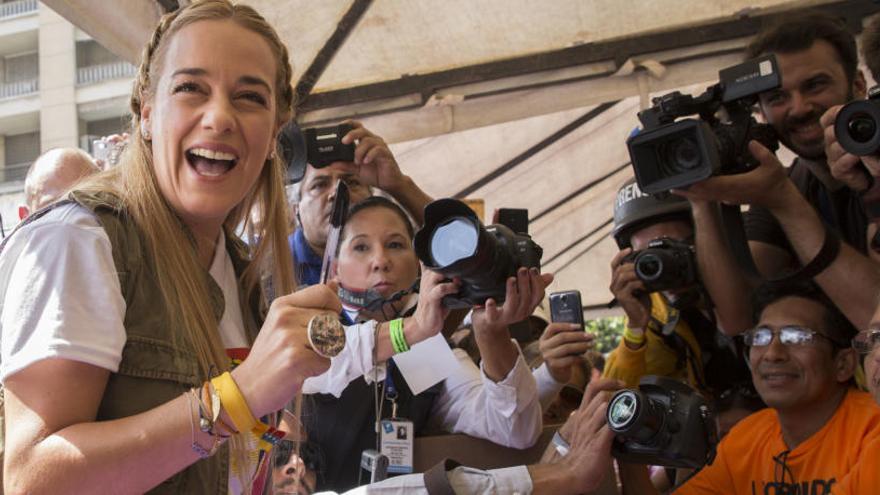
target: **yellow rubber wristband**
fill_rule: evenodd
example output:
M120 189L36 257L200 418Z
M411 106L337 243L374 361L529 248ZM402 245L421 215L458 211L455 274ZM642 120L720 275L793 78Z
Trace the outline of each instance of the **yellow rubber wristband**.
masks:
M212 384L219 393L222 408L226 410L229 415L234 427L240 432L251 431L258 422L252 413L237 385L229 372L225 372L211 380Z
M640 335L633 334L630 328L626 326L623 335L624 340L629 343L634 345L639 346L645 343L646 337L644 333Z

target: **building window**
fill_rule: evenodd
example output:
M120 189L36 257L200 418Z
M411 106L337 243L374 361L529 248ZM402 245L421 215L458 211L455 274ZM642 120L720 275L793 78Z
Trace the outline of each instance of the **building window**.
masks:
M31 53L3 56L3 83L13 83L38 79L39 75L39 70L38 55L36 51Z
M76 43L76 63L78 68L95 66L116 63L122 60L93 39L92 40L80 41Z
M40 135L39 130L35 132L15 135L7 135L5 139L5 161L6 167L12 167L10 166L29 164L35 160L40 154Z

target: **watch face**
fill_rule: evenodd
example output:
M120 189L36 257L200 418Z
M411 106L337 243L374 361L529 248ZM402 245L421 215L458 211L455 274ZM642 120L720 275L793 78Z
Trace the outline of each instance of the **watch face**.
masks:
M320 355L326 358L332 358L339 354L343 349L345 345L345 331L343 326L339 320L337 315L330 313L321 313L311 318L308 325L308 338L313 350Z

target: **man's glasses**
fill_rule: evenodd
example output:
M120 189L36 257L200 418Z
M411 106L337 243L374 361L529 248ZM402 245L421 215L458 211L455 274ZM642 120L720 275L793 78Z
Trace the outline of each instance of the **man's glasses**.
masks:
M790 325L774 329L767 326L760 326L747 331L743 335L744 341L747 346L754 347L760 347L769 346L775 335L779 340L781 344L788 346L806 346L814 344L819 336L826 339L836 345L833 339L818 332L803 327Z
M867 330L859 332L852 340L852 347L858 352L862 354L868 354L880 346L880 327L875 328L871 328Z

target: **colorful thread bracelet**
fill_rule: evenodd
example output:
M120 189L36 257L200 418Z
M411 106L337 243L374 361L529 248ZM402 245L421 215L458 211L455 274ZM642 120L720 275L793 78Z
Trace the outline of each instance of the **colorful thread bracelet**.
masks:
M389 336L391 340L392 348L395 354L409 351L410 347L406 341L403 330L403 318L397 318L389 322Z
M220 445L221 439L220 437L214 437L215 439L213 444L210 449L206 448L197 442L195 435L195 419L198 414L196 410L198 404L193 404L199 402L195 389L191 389L187 394L189 405L189 412L191 428L191 449L198 454L200 458L204 459L210 457L215 454Z

